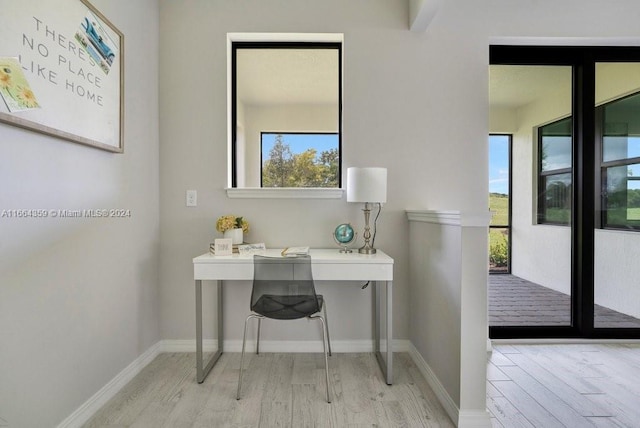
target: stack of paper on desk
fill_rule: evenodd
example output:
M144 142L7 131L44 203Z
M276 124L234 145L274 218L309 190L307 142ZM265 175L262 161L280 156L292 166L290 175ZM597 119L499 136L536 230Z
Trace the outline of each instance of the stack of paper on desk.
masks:
M282 256L289 257L294 257L298 256L307 255L309 254L309 247L307 246L301 246L297 247L288 247L283 250L281 254Z

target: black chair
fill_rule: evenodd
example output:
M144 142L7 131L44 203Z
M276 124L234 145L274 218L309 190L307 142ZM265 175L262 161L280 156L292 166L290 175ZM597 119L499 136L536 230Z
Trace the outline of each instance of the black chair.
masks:
M326 304L322 295L316 295L312 272L311 259L309 255L294 257L267 257L254 255L254 277L250 308L252 312L245 321L237 397L239 401L241 391L247 327L248 321L252 318L258 318L258 326L256 348L256 353L259 353L260 328L262 319L266 318L282 320L290 320L304 318L321 320L325 365L327 402L331 403L329 381L327 351L327 345L331 356L331 348L327 320ZM324 318L320 313L324 309Z

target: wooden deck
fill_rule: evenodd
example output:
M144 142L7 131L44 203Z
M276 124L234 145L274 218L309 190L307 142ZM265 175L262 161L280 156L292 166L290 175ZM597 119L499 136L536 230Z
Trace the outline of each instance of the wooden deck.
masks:
M569 326L571 322L571 305L570 296L537 284L510 274L494 274L489 276L489 326ZM599 305L595 305L595 326L601 328L640 328L640 320L625 314L604 307Z

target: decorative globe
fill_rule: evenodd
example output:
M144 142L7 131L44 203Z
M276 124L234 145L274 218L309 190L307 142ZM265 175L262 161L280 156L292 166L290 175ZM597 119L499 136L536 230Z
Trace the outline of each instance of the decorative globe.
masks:
M351 225L347 223L344 223L337 226L334 231L333 235L335 242L342 246L341 252L347 253L352 251L348 250L347 246L355 240L356 235Z

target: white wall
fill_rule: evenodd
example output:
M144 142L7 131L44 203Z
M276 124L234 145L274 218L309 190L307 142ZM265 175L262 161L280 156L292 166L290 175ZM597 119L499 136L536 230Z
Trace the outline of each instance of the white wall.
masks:
M41 427L57 425L136 358L159 340L159 299L158 276L159 244L159 164L157 59L158 55L158 7L156 1L94 0L94 4L125 34L125 154L114 154L0 124L0 209L78 209L121 208L131 210L131 218L89 219L63 218L42 220L0 218L0 422L10 427Z
M462 256L461 252L462 230L459 226L433 224L424 222L410 221L410 260L411 290L410 309L412 316L412 323L410 327L411 341L436 375L455 404L460 407L461 377L460 373L461 361L461 280Z
M597 230L595 234L595 241L596 257L594 267L595 273L595 303L603 306L640 319L640 308L638 304L640 300L640 287L638 287L638 278L640 278L640 266L637 262L637 256L640 252L640 233L632 232L605 230ZM598 325L599 318L596 318L596 325Z

